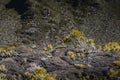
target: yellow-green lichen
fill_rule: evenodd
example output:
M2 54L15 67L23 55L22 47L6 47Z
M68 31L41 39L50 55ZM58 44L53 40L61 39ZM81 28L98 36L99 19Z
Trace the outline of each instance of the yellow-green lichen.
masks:
M81 68L85 68L87 66L83 64L74 64L75 66Z
M0 73L0 78L2 78L6 77L6 74L2 73Z
M69 37L68 35L64 37L63 40L64 43L68 41L70 39L70 35Z
M45 79L46 80L56 80L54 75L52 74L47 73L45 69L42 67L35 67L34 70L34 72L30 72L30 71L25 72L26 76L29 76L27 77L31 78L31 80Z
M120 51L120 44L117 42L108 42L108 43L104 45L103 49L105 50L109 50Z
M86 57L84 53L77 53L77 56L83 59Z
M114 59L113 64L118 65L120 65L120 60L115 60Z
M68 51L68 55L71 59L75 60L76 56L76 54L72 51Z
M75 37L79 37L80 35L84 35L84 33L76 29L74 29L71 31L71 35Z
M88 41L91 43L95 43L94 39L90 38Z
M120 69L116 70L110 69L108 75L111 76L115 75L120 74Z
M0 64L0 70L4 71L8 71L7 70L6 66L2 64L1 66Z
M48 44L47 47L44 47L43 50L46 51L53 49L53 45L52 44Z

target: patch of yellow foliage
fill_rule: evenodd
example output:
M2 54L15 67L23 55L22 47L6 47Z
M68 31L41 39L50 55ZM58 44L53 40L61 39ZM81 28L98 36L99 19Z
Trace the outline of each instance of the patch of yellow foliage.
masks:
M90 38L88 41L90 42L88 43L95 43L94 39Z
M15 46L17 45L9 45L5 46L0 46L0 52L6 52L11 50L17 47Z
M47 56L47 58L53 58L53 56Z
M42 67L35 67L34 70L33 74L32 72L25 72L25 74L33 80L43 79L48 80L56 80L54 75L52 74L46 73L46 70Z
M77 56L83 59L85 58L85 54L83 53L77 53Z
M6 74L2 73L0 73L0 77L6 77Z
M52 44L48 44L48 46L43 48L44 51L47 51L53 49L53 45Z
M116 60L112 62L114 63L112 64L119 65L120 65L120 60Z
M25 75L29 76L30 78L32 75L32 73L28 71L24 73L26 74Z
M69 40L70 36L66 36L63 38L63 42L67 42Z
M41 67L35 67L34 69L35 73L45 73L45 69L43 67L39 68Z
M76 54L72 51L68 51L68 56L72 59L74 60L76 56Z
M0 65L0 70L5 71L7 71L7 67L6 69L5 65L1 64L3 65Z
M115 75L120 74L120 69L116 70L110 69L108 75L111 76Z
M83 64L74 64L75 66L81 68L85 68L87 66Z
M43 50L46 51L49 49L46 47L44 47Z
M84 35L84 33L76 29L74 29L71 31L71 35L75 37L79 37L80 35Z
M53 48L52 44L48 44L48 49L53 49Z
M105 50L109 50L120 51L120 44L117 42L110 42L106 44L105 44L103 48Z

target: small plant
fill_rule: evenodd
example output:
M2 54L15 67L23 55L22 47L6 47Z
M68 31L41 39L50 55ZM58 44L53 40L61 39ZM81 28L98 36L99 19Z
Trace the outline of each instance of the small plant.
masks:
M76 54L72 51L68 51L68 55L71 59L75 60L76 56Z
M6 46L0 46L0 52L9 52L15 48L16 48L16 45L8 45Z
M44 51L47 51L53 49L53 48L52 44L48 44L48 46L43 48Z
M45 73L45 69L41 67L42 68L38 67L35 67L34 69L35 73Z
M90 44L91 43L95 43L94 38L93 40L92 38L88 40Z
M120 69L116 70L110 69L108 75L111 76L116 75L120 73Z
M28 71L24 73L26 74L24 75L28 75L26 76L30 77L32 76L32 73Z
M84 35L84 33L76 29L74 29L71 31L71 35L75 37L79 37L80 35Z
M120 60L116 60L112 62L114 63L112 64L119 65L120 65Z
M85 54L83 53L77 53L77 56L83 59L85 58Z
M53 48L52 44L48 44L48 49L53 49Z
M87 66L83 64L74 64L75 66L81 68L85 68Z
M28 72L30 71L25 72L26 76L27 76L32 80L37 80L39 79L42 80L40 79L45 80L56 80L54 75L52 74L47 73L45 69L42 67L35 67L34 70L34 72Z
M115 42L110 42L106 44L105 44L103 48L105 50L109 50L120 51L120 47L119 43Z
M2 73L0 73L0 78L5 78L6 76L6 74Z
M6 69L5 65L1 64L3 65L0 65L0 70L3 71L7 71L7 67Z
M65 36L63 39L63 41L64 43L68 41L70 38L70 36Z
M44 47L43 50L46 51L49 49L46 47Z
M53 56L47 56L47 58L53 58Z

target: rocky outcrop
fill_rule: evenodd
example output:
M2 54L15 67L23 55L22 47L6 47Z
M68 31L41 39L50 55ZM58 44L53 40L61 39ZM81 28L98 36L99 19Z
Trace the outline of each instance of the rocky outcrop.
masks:
M71 47L67 47L55 49L55 51L53 52L47 52L43 51L43 49L39 47L41 46L35 46L37 47L33 48L29 46L22 46L18 47L13 50L12 51L10 55L12 56L6 56L5 58L5 55L1 57L0 58L1 59L3 59L0 61L0 65L5 65L7 71L1 71L1 67L0 70L0 72L4 73L6 76L6 78L12 79L13 75L14 77L14 79L22 80L23 79L29 79L29 76L25 75L25 71L26 72L30 70L34 70L31 68L34 66L39 66L45 68L45 70L49 73L56 75L56 80L60 79L64 79L67 78L70 80L78 80L86 78L87 80L91 80L96 78L101 79L109 80L114 79L119 80L119 72L114 73L110 73L110 70L115 70L119 71L119 65L113 65L113 61L117 59L118 57L118 53L114 52L101 51L97 52L91 52L87 54L86 53L82 53L83 51L79 49L79 52L80 53L75 53L77 52L73 47L72 49L75 51L72 51L75 55L83 54L87 57L82 58L77 56L74 59L69 56L68 53L71 49ZM88 78L85 76L89 76ZM18 76L21 75L21 77ZM1 52L0 55L2 54ZM57 55L54 55L55 54Z

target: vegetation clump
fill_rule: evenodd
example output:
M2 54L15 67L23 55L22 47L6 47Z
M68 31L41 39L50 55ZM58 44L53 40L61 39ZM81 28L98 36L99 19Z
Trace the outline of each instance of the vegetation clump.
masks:
M120 69L115 70L111 69L110 68L108 75L111 76L120 74Z
M85 68L87 66L83 64L75 64L75 66L81 68Z
M75 60L76 54L72 51L68 51L68 55L71 59Z
M120 60L116 60L112 62L114 63L112 64L119 65L120 65Z
M75 37L81 37L79 36L84 35L84 33L76 29L74 29L71 31L71 35Z
M53 49L53 45L52 44L48 44L48 46L43 48L44 51L47 51Z
M109 50L120 51L120 44L117 42L108 42L108 43L104 45L103 49L105 50Z
M3 71L7 71L7 67L6 69L5 65L1 64L3 65L0 65L0 70Z
M32 80L36 80L40 79L45 80L56 80L54 75L46 72L46 70L42 67L35 67L33 72L28 72L30 71L26 72L25 71L26 76L27 76Z
M0 78L5 78L6 76L6 74L2 73L0 73Z

